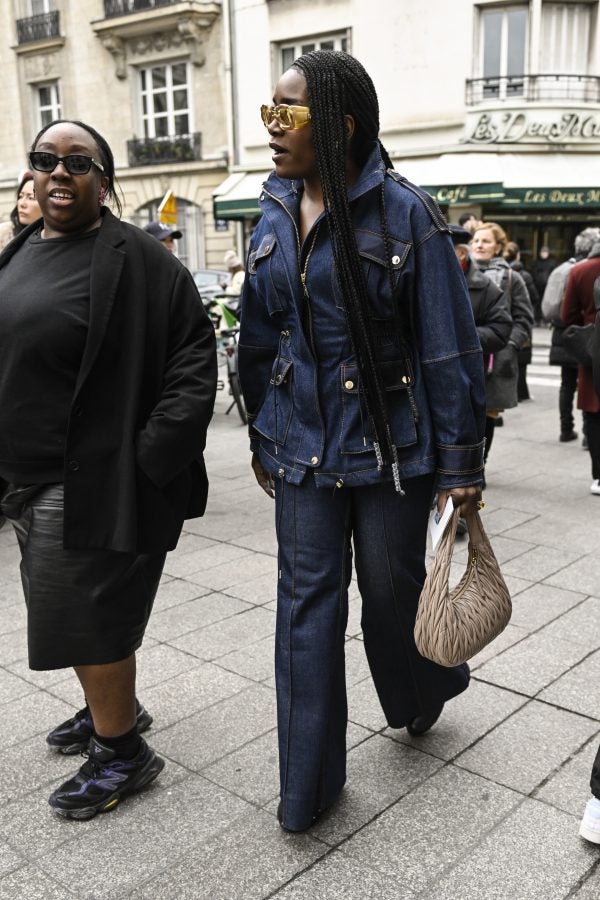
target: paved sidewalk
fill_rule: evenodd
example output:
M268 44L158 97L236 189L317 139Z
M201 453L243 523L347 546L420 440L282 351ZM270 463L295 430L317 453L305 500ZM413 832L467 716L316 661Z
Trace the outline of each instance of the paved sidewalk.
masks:
M43 735L81 705L80 690L71 672L30 673L26 664L25 620L14 537L7 527L0 534L0 797L0 898L35 900L86 898L292 900L410 900L597 900L600 896L600 851L578 838L578 824L588 793L589 771L600 735L600 498L589 495L589 458L579 443L558 443L556 370L544 370L542 345L550 334L538 328L534 400L506 413L490 457L484 519L514 598L514 616L506 631L474 661L472 687L448 706L434 731L419 740L387 728L371 683L361 643L359 599L353 590L346 648L350 707L348 785L336 806L310 833L297 836L282 834L275 819L278 788L272 656L275 619L276 552L271 502L252 481L245 431L220 393L206 455L212 489L206 518L188 522L177 551L171 554L139 661L139 695L155 718L148 739L168 761L163 775L146 792L88 823L67 822L52 815L46 797L80 761L50 754ZM466 556L463 548L455 559L457 576Z

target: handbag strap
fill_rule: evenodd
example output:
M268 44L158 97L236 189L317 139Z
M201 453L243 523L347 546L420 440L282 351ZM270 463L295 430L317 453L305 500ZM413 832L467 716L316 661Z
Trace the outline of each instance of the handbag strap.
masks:
M465 516L470 541L473 546L479 546L487 541L487 538L480 515L477 509L471 509Z

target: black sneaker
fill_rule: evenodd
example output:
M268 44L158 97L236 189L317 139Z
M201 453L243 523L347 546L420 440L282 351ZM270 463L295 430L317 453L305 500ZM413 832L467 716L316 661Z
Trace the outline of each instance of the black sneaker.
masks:
M71 755L80 753L86 749L94 732L93 723L88 705L72 717L53 729L46 737L46 741L50 747L65 755ZM140 702L136 700L138 734L146 731L153 721L152 716L148 713Z
M141 746L136 756L130 760L116 759L114 750L105 746L95 737L91 737L86 754L88 758L75 775L53 792L49 799L49 803L55 812L64 817L80 820L86 820L93 817L99 812L106 812L116 807L121 799L151 783L164 768L165 762L141 737Z

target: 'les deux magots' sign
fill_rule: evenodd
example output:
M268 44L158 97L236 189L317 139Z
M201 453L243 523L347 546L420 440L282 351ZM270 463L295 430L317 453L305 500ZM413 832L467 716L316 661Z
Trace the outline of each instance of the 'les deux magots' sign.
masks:
M515 111L482 113L476 117L468 117L466 125L466 143L478 143L482 144L530 142L558 144L567 143L597 142L600 137L600 115L595 115L587 111L570 110L561 112L554 110L536 110L535 112Z

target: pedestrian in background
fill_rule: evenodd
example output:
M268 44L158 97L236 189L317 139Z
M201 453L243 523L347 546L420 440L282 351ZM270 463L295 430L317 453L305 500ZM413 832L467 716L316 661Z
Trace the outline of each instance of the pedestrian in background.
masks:
M471 211L467 211L460 215L458 222L459 226L468 231L471 237L479 223L480 219Z
M468 666L445 668L425 660L416 650L413 634L418 599L425 577L425 546L430 503L437 482L441 510L449 494L463 513L475 506L481 494L485 400L482 355L463 276L454 253L447 224L432 199L391 171L391 160L379 140L379 108L373 83L359 61L342 51L313 51L299 58L277 83L272 104L261 107L275 166L261 193L262 217L252 236L243 295L239 366L249 416L253 469L259 485L275 499L279 560L275 669L276 673L281 798L277 816L283 829L302 832L335 800L345 783L347 710L344 647L353 553L361 596L364 645L378 695L389 726L422 735L438 718L445 702L468 687Z
M595 243L600 242L600 228L588 227L577 235L574 242L574 256L553 269L550 274L542 300L542 313L545 320L551 325L552 333L549 364L561 366L561 380L559 394L559 409L560 425L559 442L569 442L577 439L573 409L573 405L577 388L578 368L578 361L563 344L562 338L565 326L560 318L560 311L568 277L573 265L587 257Z
M525 284L534 311L540 307L540 297L531 274L526 270L521 260L519 246L514 242L508 241L503 256L514 271L518 272ZM526 377L527 367L532 361L532 340L519 349L517 354L518 362L517 400L521 402L533 399L530 395Z
M182 238L182 232L178 229L157 221L153 221L144 226L144 231L156 239L171 253L175 254L175 240Z
M28 227L9 244L0 257L0 353L3 362L0 383L0 506L15 528L22 555L21 570L27 609L29 666L36 671L74 667L87 704L73 720L72 739L80 741L84 724L89 738L88 761L49 798L53 810L72 819L86 819L113 808L121 798L151 782L165 765L138 733L135 695L136 651L141 644L168 550L175 548L185 517L203 515L208 486L202 455L215 395L216 363L214 330L204 311L191 276L175 257L155 251L155 241L138 228L119 221L103 203L107 197L121 211L115 190L114 159L106 140L82 122L56 121L37 135L29 157L43 220Z
M533 312L526 286L519 273L512 270L502 255L507 245L507 237L503 229L496 223L480 223L475 232L470 247L471 255L479 269L503 291L505 304L511 314L512 328L506 347L495 354L492 369L487 385L486 450L486 460L489 455L494 437L496 419L503 410L515 407L518 402L517 392L518 372L518 351L531 343Z
M0 225L0 251L4 248L9 241L26 227L41 217L41 211L35 196L32 172L26 171L22 177L17 189L16 204L11 212L9 221Z
M469 232L457 225L450 225L456 255L466 278L476 326L483 353L484 369L486 373L486 402L491 412L495 412L496 390L492 376L496 356L507 344L513 328L513 322L507 304L505 292L482 272L470 256L469 240L470 236ZM493 416L490 428L494 427L495 420ZM494 392L490 401L489 396L493 387Z
M230 278L229 282L225 287L225 292L230 295L237 296L241 294L243 288L245 276L245 271L241 260L237 254L232 250L228 250L224 256L224 263L229 270Z
M552 257L549 246L542 246L539 251L538 257L533 263L531 267L531 272L539 297L542 298L550 275L553 270L557 265L557 261ZM541 304L534 307L534 312L535 324L538 325L542 323L542 317Z
M574 325L589 325L595 323L596 315L594 300L594 282L600 274L600 241L594 244L587 258L573 265L568 275L565 292L560 311L560 318L565 326ZM577 381L577 407L582 410L589 454L591 459L592 477L590 493L600 496L600 400L594 388L592 366L579 365Z

